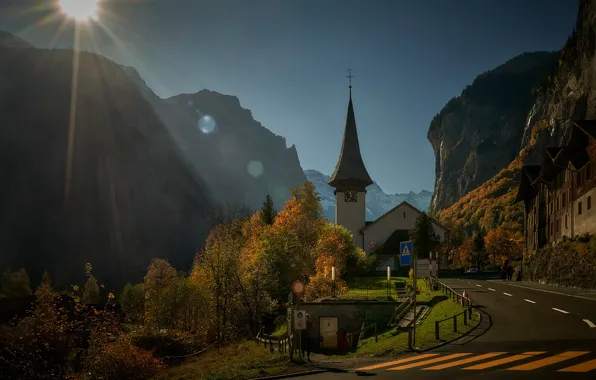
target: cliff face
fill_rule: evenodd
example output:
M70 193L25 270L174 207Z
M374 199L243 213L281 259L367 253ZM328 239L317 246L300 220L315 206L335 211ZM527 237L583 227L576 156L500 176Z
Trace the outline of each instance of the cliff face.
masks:
M526 163L535 163L539 160L545 146L557 146L564 145L569 134L569 120L596 118L596 2L587 0L581 0L575 29L559 55L558 66L555 72L548 78L540 89L537 99L529 113L522 142L522 147L527 146L534 136L536 140L536 147L526 160Z
M84 274L84 264L90 261L99 280L113 286L120 286L124 280L140 281L152 257L165 257L178 267L190 266L196 249L201 247L209 227L208 215L213 205L203 181L181 155L167 129L120 65L94 54L81 53L76 108L73 165L70 196L64 201L65 178L71 104L72 50L9 49L0 47L0 76L4 78L0 86L0 211L0 269L25 267L35 282L46 268L59 286L80 282Z
M436 180L431 207L433 211L439 211L449 206L506 167L518 154L529 111L532 107L534 99L532 89L556 67L559 53L543 52L523 54L488 72L482 74L476 78L472 84L464 89L459 97L451 99L432 121L428 133L428 138L434 149L436 160Z

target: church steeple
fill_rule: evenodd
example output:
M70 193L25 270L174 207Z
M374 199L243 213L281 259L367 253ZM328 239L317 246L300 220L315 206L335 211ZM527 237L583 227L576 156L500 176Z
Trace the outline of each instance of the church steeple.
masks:
M361 155L354 113L352 98L351 71L349 71L350 84L349 89L350 94L347 114L340 156L334 171L329 180L328 184L340 191L349 189L364 191L365 187L374 184L366 169Z

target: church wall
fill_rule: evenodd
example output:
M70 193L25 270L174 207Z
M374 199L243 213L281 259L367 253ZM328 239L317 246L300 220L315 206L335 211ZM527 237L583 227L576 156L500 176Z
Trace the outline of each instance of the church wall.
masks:
M410 207L404 205L393 210L386 214L374 224L364 231L364 239L365 251L368 253L372 250L368 247L373 240L376 246L379 246L388 239L395 230L408 230L414 228L419 213ZM435 224L434 228L441 241L444 239L445 230Z
M365 225L366 212L365 207L365 192L358 192L356 202L345 202L344 192L338 191L336 193L336 203L335 218L336 224L343 226L352 233L356 246L363 248L362 234L359 232Z

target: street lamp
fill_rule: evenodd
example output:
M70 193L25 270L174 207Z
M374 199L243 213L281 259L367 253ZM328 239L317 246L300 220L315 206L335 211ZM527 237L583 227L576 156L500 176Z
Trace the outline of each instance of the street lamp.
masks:
M336 267L332 266L331 276L332 282L332 297L335 297L335 268Z
M387 266L387 298L391 297L390 296L390 290L391 272L391 267L389 266Z

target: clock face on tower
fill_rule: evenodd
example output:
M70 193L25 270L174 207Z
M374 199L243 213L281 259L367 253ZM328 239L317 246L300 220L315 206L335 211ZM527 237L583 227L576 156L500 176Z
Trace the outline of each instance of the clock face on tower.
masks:
M345 202L357 202L357 191L353 190L346 190L344 193L344 198Z

